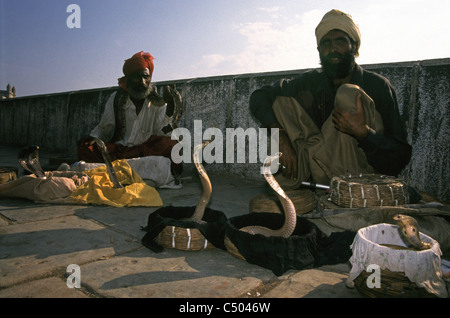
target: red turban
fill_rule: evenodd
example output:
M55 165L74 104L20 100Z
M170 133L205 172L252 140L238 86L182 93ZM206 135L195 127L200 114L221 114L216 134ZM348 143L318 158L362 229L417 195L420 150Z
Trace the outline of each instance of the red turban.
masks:
M141 51L135 54L130 58L126 60L123 66L123 72L125 76L119 79L119 86L126 90L126 78L134 72L148 68L150 72L150 77L151 77L154 69L153 56L146 52Z

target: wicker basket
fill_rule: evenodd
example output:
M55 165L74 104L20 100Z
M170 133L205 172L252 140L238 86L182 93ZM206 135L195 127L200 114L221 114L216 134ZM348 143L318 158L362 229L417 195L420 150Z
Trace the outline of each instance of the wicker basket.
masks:
M399 179L394 177L381 175L372 174L366 175L363 174L355 176L349 175L350 176L333 177L330 186L330 200L337 205L346 208L372 207L389 206L396 206L410 203L409 200L408 192L404 183Z
M382 269L380 272L380 288L372 287L374 288L369 288L367 282L367 278L372 274L365 271L362 271L360 275L354 280L355 286L359 293L368 298L437 298L437 296L427 292L425 288L419 287L408 279L402 272L393 272L387 269Z
M285 191L286 195L290 198L294 205L295 206L297 215L305 214L311 211L315 208L316 204L316 199L315 194L313 191L306 189L296 190ZM272 193L273 194L262 194L255 197L250 201L249 208L249 212L265 212L282 213L282 206L276 194Z
M180 250L193 251L207 250L215 248L201 233L197 228L185 228L174 226L166 226L159 234L157 240L159 244L166 248L171 248Z
M0 184L3 184L17 179L18 169L14 167L0 167Z
M422 241L433 245L430 249L418 251L407 247L399 233L399 226L385 223L381 223L359 229L351 246L352 256L349 260L352 265L347 281L347 286L356 288L364 297L379 298L414 298L421 297L425 298L438 297L446 298L448 294L445 283L442 278L438 269L441 263L440 254L440 246L438 242L425 234L419 233ZM378 265L377 275L369 277L373 272L368 269L370 265ZM380 288L368 283L368 278L380 283Z

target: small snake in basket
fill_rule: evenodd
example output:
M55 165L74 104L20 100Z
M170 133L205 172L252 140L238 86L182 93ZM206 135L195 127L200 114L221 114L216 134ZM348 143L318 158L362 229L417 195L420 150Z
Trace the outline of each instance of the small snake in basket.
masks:
M419 227L417 222L414 218L407 215L397 214L393 218L397 223L399 227L399 231L401 236L409 243L415 248L419 250L425 250L431 248L431 244L423 242L420 238L419 233Z
M284 223L281 228L277 230L273 230L262 226L247 226L240 229L242 231L252 234L261 234L265 236L279 236L285 238L290 237L295 229L296 226L297 216L295 207L293 203L280 186L273 176L270 170L271 162L277 159L281 156L281 153L277 153L277 154L267 157L264 162L263 169L264 176L266 180L270 186L276 193L283 207L285 218Z
M201 144L197 145L194 149L193 156L193 160L200 177L202 185L202 190L203 188L202 194L197 204L193 215L186 220L192 220L198 222L203 222L202 220L206 207L210 200L212 192L212 188L210 180L205 169L200 161L199 156L200 151L211 141L206 141Z

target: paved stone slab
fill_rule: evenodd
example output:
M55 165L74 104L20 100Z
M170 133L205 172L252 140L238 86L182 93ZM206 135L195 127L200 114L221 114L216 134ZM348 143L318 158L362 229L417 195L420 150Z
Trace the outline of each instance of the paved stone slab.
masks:
M262 268L237 259L225 251L218 249L203 251L194 251L190 252L168 249L161 253L155 253L145 248L134 252L87 264L81 267L82 283L88 285L90 289L96 290L99 294L109 297L169 297L174 298L237 297L245 294L263 283L277 279L271 271Z
M85 206L75 205L56 205L40 203L36 203L28 200L10 199L0 199L0 214L11 223L25 223L50 219L57 217L61 217L75 214L80 209L86 208Z
M25 283L8 288L0 290L0 298L87 298L90 297L79 289L73 288L68 288L65 280L58 277L48 277L50 278L41 279Z
M0 287L9 286L27 279L35 278L61 268L66 269L69 264L83 264L105 256L110 256L135 249L142 246L124 235L103 227L94 222L73 216L66 216L61 218L31 223L4 226L0 227L0 270L1 276Z
M302 297L307 298L357 298L362 297L356 289L351 289L347 288L345 283L351 267L347 264L338 264L340 265L328 266L324 266L320 268L299 271L283 276L284 280L277 286L262 296L265 297L280 298L298 298Z
M141 231L141 227L146 226L149 214L156 210L156 208L138 207L97 207L99 206L78 210L77 215L83 218L94 220L99 223L131 236L136 240L140 240L145 234L145 232Z

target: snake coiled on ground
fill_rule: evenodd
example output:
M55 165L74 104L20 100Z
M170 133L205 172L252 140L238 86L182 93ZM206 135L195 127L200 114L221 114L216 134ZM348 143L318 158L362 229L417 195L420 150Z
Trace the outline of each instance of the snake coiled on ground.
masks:
M274 230L261 226L247 226L240 229L242 231L252 234L261 234L265 236L279 236L285 238L287 238L291 236L296 227L297 216L295 207L293 203L275 179L271 172L270 167L273 161L277 159L281 156L281 152L273 155L266 158L264 162L263 169L264 176L266 180L270 186L276 193L282 205L285 217L284 223L280 229Z

